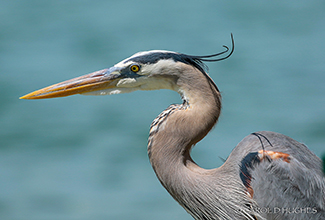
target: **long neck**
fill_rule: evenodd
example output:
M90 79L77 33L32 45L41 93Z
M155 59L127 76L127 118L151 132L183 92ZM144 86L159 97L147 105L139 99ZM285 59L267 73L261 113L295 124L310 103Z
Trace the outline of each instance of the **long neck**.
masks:
M241 188L240 182L233 179L236 169L224 166L211 170L207 170L200 167L190 158L190 149L207 134L213 127L217 121L221 108L221 97L217 88L211 79L206 75L198 71L193 70L181 75L177 82L178 87L184 102L182 105L172 105L160 114L152 123L148 144L148 153L150 161L157 176L161 183L179 204L196 219L246 219L248 211L238 212L240 203L246 205L249 201L245 200L246 196L243 188ZM228 213L234 213L231 217Z
M190 151L192 147L205 136L215 125L220 114L221 106L221 96L214 82L207 76L195 69L192 69L185 74L181 74L177 82L177 88L183 100L183 104L179 105L172 105L160 114L153 122L151 126L148 147L148 152L151 163L159 178L162 182L163 174L169 168L173 169L177 166L195 167L199 169L194 163L190 156Z
M215 125L220 114L221 106L221 97L217 88L212 80L202 73L195 69L191 69L185 74L181 74L181 76L177 81L178 92L180 93L183 99L183 104L179 105L172 105L160 114L153 122L151 126L148 144L148 153L150 161L157 176L161 183L174 198L177 201L190 213L194 215L190 208L188 199L190 192L185 191L191 187L190 185L195 183L209 171L199 167L194 162L190 156L191 148L207 134Z

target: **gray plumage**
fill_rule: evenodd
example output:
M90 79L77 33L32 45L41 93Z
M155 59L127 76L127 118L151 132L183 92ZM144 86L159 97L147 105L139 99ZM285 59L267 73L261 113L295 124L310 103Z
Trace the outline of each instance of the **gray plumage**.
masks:
M224 52L208 56L193 56L167 51L156 51L142 52L120 62L113 67L70 80L31 93L21 98L28 99L35 99L59 97L76 94L101 95L124 93L140 90L170 89L179 93L183 101L181 105L172 105L160 114L151 125L148 143L148 155L153 168L160 182L172 196L194 219L201 220L228 219L325 219L325 180L321 165L321 160L304 145L284 135L268 131L257 132L247 136L236 146L222 166L218 168L207 170L200 167L194 162L190 155L191 148L209 133L215 125L219 117L221 108L221 98L219 90L213 81L208 75L202 61L215 61L224 59L230 56L233 50L224 58L209 60L209 58L223 54L228 51L228 47Z
M165 111L153 122L149 139L148 152L152 165L161 183L180 205L196 219L251 219L264 217L268 219L318 219L325 218L324 209L324 195L325 187L321 169L321 160L303 145L283 135L271 132L257 132L267 138L272 143L272 147L264 140L265 150L276 151L290 154L290 163L280 160L263 161L253 169L251 174L253 178L251 184L254 191L253 199L248 196L247 191L240 178L240 163L249 152L257 152L262 149L261 141L254 135L248 135L232 152L224 165L219 168L208 170L203 169L196 165L190 156L191 147L198 141L206 135L216 122L220 113L221 103L220 93L210 81L196 69L188 68L185 75L179 74L177 80L179 84L187 83L181 86L184 90L190 89L193 94L189 100L184 99L184 104L170 107ZM298 213L301 208L308 209L308 213ZM191 99L197 101L191 105ZM184 66L176 69L185 70ZM174 66L184 64L179 63Z

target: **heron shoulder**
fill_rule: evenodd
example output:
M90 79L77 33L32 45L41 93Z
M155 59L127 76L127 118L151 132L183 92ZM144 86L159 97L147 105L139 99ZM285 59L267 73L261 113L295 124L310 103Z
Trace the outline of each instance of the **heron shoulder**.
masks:
M278 218L275 216L283 214L277 210L285 207L288 212L284 215L288 217L293 208L299 207L307 209L306 205L311 209L309 213L299 213L303 219L319 219L325 216L325 198L322 192L325 192L325 178L321 166L321 160L304 145L284 135L278 133L265 131L263 132L256 132L255 135L250 135L244 138L233 151L225 164L234 164L235 161L240 162L237 168L237 176L241 179L243 184L252 198L258 203L259 207L271 209L271 213L264 213L266 218ZM272 157L268 152L275 153ZM266 156L264 158L264 151ZM231 166L224 166L229 168ZM259 138L256 134L260 135Z

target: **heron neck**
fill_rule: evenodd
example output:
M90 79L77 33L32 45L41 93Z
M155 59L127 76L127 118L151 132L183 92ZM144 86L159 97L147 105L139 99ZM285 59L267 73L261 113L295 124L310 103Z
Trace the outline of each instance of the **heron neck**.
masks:
M221 99L219 91L211 79L204 77L202 73L200 78L195 78L196 76L190 76L192 80L180 79L178 83L184 102L182 105L172 105L158 116L152 123L148 144L148 155L153 168L157 176L161 183L170 194L183 208L197 220L210 219L245 219L241 214L238 210L244 210L243 215L250 210L243 209L242 204L249 204L250 201L245 192L240 181L233 178L238 172L235 166L223 166L219 168L208 170L199 167L192 159L190 155L191 148L205 136L213 127L216 123L220 114L221 106Z
M220 114L221 106L221 97L219 92L212 80L200 72L195 75L188 74L183 78L178 79L177 84L181 95L184 101L183 105L172 105L158 116L154 121L151 127L148 145L148 154L153 168L162 184L173 197L179 202L179 194L183 191L179 187L187 184L183 181L191 182L188 177L193 178L198 175L202 175L209 171L199 167L192 159L190 155L191 148L198 142L207 135L216 123Z
M251 204L251 200L247 195L243 185L239 178L235 178L238 174L238 168L235 163L229 163L218 168L209 170L204 169L198 166L192 159L190 155L191 148L198 142L207 135L216 123L220 114L221 106L221 97L218 89L212 80L203 72L191 70L184 74L180 74L180 78L176 80L178 90L184 101L182 105L173 105L161 113L153 122L150 131L148 146L148 154L153 168L160 182L179 204L197 220L210 219L248 219L251 212L249 206L245 207L241 204ZM242 213L237 211L242 209Z

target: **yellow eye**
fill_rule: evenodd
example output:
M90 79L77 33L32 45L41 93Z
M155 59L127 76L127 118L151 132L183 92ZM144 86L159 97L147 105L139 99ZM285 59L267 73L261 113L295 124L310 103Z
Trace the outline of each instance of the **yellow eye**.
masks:
M130 70L133 72L137 72L141 69L140 68L138 65L134 64L130 67Z

